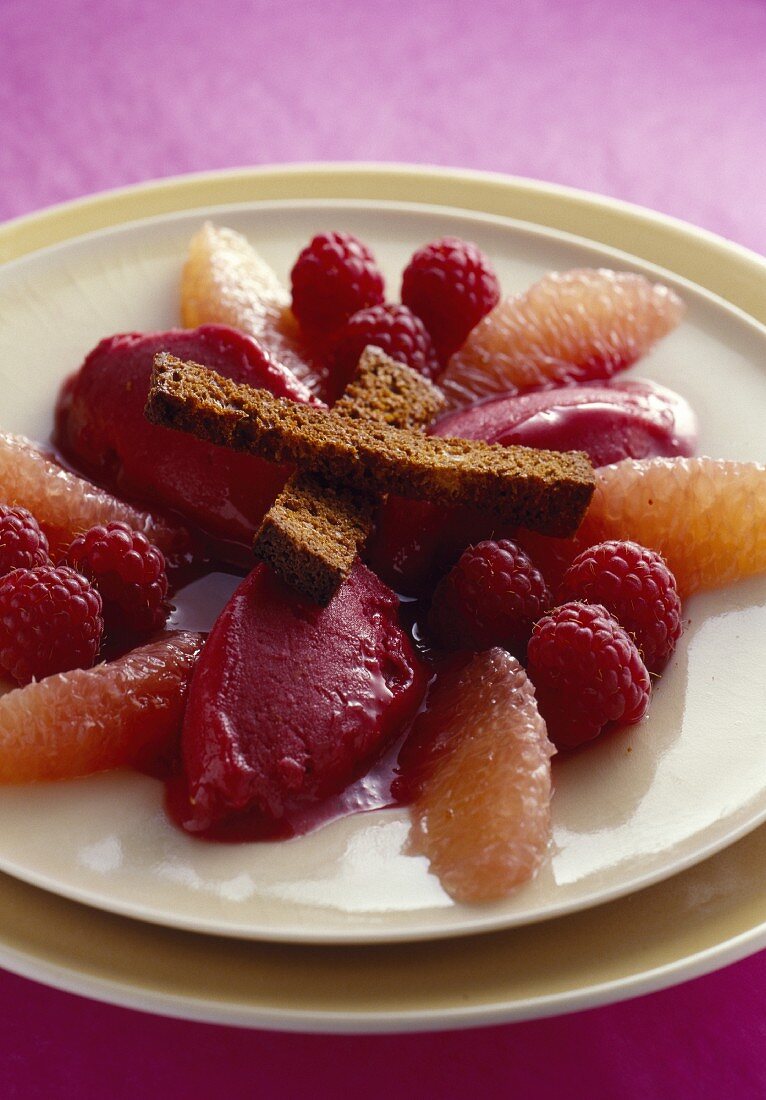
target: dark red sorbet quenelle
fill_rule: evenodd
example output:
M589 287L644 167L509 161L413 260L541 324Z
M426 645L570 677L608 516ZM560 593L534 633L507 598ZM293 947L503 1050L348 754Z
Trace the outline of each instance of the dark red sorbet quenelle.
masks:
M399 621L399 602L395 594L359 561L326 608L317 607L288 588L264 565L258 566L241 584L214 626L196 668L190 690L183 729L184 793L174 787L170 806L173 816L189 831L223 839L248 833L241 816L246 813L260 835L289 835L297 830L290 820L310 806L346 787L393 743L418 711L429 677Z
M176 330L147 334L131 333L113 336L100 342L62 389L56 412L56 444L71 463L98 482L121 496L157 504L175 511L217 540L248 546L259 523L287 479L288 469L255 457L240 454L149 423L143 416L155 354L161 350L204 365L239 383L246 383L296 401L316 403L309 390L247 335L222 325L208 325L192 330Z

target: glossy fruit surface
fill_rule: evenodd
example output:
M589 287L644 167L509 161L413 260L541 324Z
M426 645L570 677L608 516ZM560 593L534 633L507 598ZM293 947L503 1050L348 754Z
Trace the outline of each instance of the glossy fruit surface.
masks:
M452 357L440 382L452 403L459 407L478 399L546 384L557 384L605 379L630 365L679 324L685 308L680 298L670 288L652 283L642 275L599 269L581 269L550 273L522 294L504 298L473 330L459 352Z
M0 697L0 783L19 783L70 778L144 761L167 748L179 732L189 678L204 640L200 634L181 632L168 634L114 661L89 669L57 674Z
M681 604L675 579L661 555L654 551L627 540L609 540L588 548L576 557L564 576L558 594L558 602L581 601L604 606L617 620L635 642L647 670L652 674L659 674L672 656L683 629Z
M0 498L22 505L34 514L46 534L54 561L64 553L75 536L94 525L114 520L124 522L133 529L141 531L171 559L188 552L190 545L189 535L184 529L146 511L132 506L67 470L27 438L0 432Z
M540 619L535 625L527 652L527 670L535 686L539 709L545 720L549 737L558 748L574 748L597 737L607 726L635 724L647 713L651 695L651 680L634 641L612 615L601 605L573 601L555 608Z
M576 540L578 549L609 539L630 539L661 553L674 575L682 598L697 590L720 587L745 577L766 571L766 465L701 457L620 462L597 471L596 491Z
M412 823L408 843L409 852L426 856L445 890L458 902L479 903L503 898L534 876L546 855L550 839L551 757L554 752L535 702L534 690L521 664L502 649L493 649L474 656L463 668L441 677L430 694L426 708L418 718L407 746L407 767L414 770L416 793L411 809Z
M244 236L229 228L215 226L208 222L192 237L181 280L181 315L183 326L190 328L211 324L227 325L255 338L265 351L307 385L314 393L320 393L323 385L323 368L309 351L290 308L290 293L267 262L261 257Z

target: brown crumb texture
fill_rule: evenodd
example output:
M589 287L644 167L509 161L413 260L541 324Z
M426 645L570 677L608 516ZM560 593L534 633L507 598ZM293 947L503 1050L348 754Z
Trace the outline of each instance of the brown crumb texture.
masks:
M262 522L253 543L255 556L268 564L288 583L318 604L326 605L350 571L359 549L371 532L378 497L332 488L310 474L298 471L291 477ZM334 407L333 413L351 419L369 419L396 426L415 428L427 425L444 405L443 395L427 380L409 368L396 362L379 349L371 346L363 351L355 379Z
M200 438L278 462L294 463L332 484L340 484L371 495L388 492L450 505L460 504L491 512L500 519L563 538L577 530L594 490L594 472L586 455L580 452L555 452L522 447L506 447L463 439L428 436L368 420L351 420L333 413L273 396L268 391L237 384L199 365L183 362L166 353L158 354L145 415L153 422L188 432Z
M295 475L264 518L254 540L254 551L257 558L267 563L288 583L318 604L326 605L351 569L359 546L366 538L372 523L375 507L374 499L334 489L309 474L300 473Z
M350 419L364 419L403 429L421 429L427 427L446 404L445 396L438 388L417 372L393 359L380 349L372 345L365 348L360 358L357 373L333 409L334 413L343 415Z

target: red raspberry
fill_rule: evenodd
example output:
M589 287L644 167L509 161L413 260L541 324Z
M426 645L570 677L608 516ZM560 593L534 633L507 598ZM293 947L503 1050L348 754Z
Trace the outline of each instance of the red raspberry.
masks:
M354 314L339 333L334 352L334 376L340 392L354 374L360 356L367 344L379 347L394 359L405 364L430 379L438 373L439 365L430 337L421 320L404 305L384 304L362 310Z
M48 541L34 516L25 507L0 505L0 577L17 568L30 569L50 563Z
M547 724L549 737L560 748L571 748L595 738L608 723L631 724L639 721L648 709L651 692L650 676L635 645L627 633L603 606L571 602L552 610L535 625L527 650L527 670L535 686L539 708Z
M633 638L650 673L658 674L668 661L682 632L681 603L674 576L659 553L629 541L608 541L589 548L576 557L565 574L561 586L560 600L579 600L603 605Z
M402 282L402 301L423 320L431 336L441 363L445 364L449 357L461 347L473 327L498 304L500 296L500 285L487 257L476 245L453 237L447 237L424 246L414 254L404 272Z
M293 312L304 330L322 333L334 332L359 310L382 303L384 299L384 279L368 247L351 234L339 232L317 234L299 255L291 273Z
M522 550L511 540L487 540L465 550L452 570L444 577L435 590L429 616L429 627L436 640L446 648L480 650L502 645L518 656L523 656L534 623L550 605L550 593L542 576Z
M167 602L168 583L164 555L143 534L132 530L124 523L113 521L104 526L96 526L74 540L67 553L67 561L91 579L103 598L105 627L108 637L135 638L154 633L165 625L170 608Z
M0 580L0 668L22 684L57 673L92 666L97 656L103 631L102 602L100 595L83 576L65 566L42 566L31 569L16 569Z

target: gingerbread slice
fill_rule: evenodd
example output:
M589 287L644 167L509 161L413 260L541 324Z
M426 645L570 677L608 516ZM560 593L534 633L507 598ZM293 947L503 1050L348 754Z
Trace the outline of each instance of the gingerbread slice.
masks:
M502 521L518 524L546 534L565 537L577 530L595 488L594 471L586 455L580 452L558 452L513 446L509 447L456 438L428 436L368 420L350 420L328 411L277 398L268 392L232 382L203 367L160 352L157 357L146 412L149 421L189 433L213 443L310 470L323 481L366 494L395 492L401 495L451 505L465 505L490 512Z
M270 565L286 582L320 605L326 605L350 571L359 549L371 532L379 495L355 492L326 484L310 473L298 471L290 479L261 523L253 544L256 557ZM352 420L370 420L398 427L415 429L427 426L444 404L443 395L436 387L416 372L392 359L376 347L370 346L361 355L356 377L332 410L333 414Z

